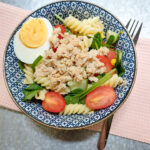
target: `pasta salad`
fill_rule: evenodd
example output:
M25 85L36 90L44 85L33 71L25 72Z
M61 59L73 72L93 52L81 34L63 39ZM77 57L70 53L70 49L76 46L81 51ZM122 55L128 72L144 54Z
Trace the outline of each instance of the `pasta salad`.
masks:
M16 34L14 40L14 48L16 55L19 59L18 64L25 76L24 83L28 86L23 90L24 96L23 101L30 101L34 99L41 100L43 109L49 112L55 113L59 113L59 115L84 114L92 113L96 110L103 109L115 103L116 95L114 88L123 83L122 76L125 72L122 62L123 52L119 50L115 50L115 46L119 38L119 33L109 30L105 34L103 24L99 17L95 17L83 20L79 20L72 16L63 19L55 13L55 17L60 20L63 24L58 24L54 27L52 27L49 21L44 18L31 18L27 20Z

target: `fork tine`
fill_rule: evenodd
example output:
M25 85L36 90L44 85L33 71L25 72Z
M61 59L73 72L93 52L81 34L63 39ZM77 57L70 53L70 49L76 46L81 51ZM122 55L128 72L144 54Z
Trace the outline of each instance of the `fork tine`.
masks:
M135 21L136 20L134 20L129 31L129 33L130 33L134 25Z
M142 25L143 27L143 22L142 22L136 34L133 39L135 46L139 37L139 35L141 31Z
M127 30L131 21L131 19L130 19L127 24L126 27Z
M131 35L132 38L133 36L133 35L139 22L138 20L137 22Z

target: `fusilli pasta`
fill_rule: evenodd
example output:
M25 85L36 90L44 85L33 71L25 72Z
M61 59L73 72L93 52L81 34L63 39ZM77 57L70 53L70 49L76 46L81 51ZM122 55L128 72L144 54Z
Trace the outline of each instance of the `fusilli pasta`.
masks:
M87 36L83 36L83 41L81 42L81 46L82 50L87 49L89 49L90 45L91 47L92 42L92 38L87 38Z
M123 79L116 74L115 74L111 77L113 78L111 78L102 85L113 87L111 88L113 88L117 87L116 86L121 84L122 82L123 84Z
M49 81L48 77L38 77L36 75L34 81L38 83L38 84L42 84L40 85L47 88L45 89L50 89L50 79Z
M94 113L94 111L85 105L83 104L69 104L68 106L67 104L63 112L59 113L60 115L64 115L79 114L85 114Z
M70 15L70 16L65 19L65 22L68 27L73 33L82 35L91 36L92 36L98 32L100 32L102 37L103 39L104 37L104 33L103 31L104 27L101 20L100 21L99 17L89 18L90 19L85 19L81 21Z
M35 99L42 100L46 99L45 98L45 94L48 92L46 91L48 90L44 89L40 91L35 95Z
M32 84L34 82L34 78L33 71L31 65L25 64L24 65L25 68L23 70L25 74L24 84Z

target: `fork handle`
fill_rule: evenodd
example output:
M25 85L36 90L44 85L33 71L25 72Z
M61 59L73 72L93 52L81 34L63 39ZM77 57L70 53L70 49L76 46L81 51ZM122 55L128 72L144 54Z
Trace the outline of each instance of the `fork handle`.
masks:
M109 131L111 126L112 118L113 120L113 115L110 116L110 117L104 120L102 127L100 136L98 142L97 146L98 150L103 150L106 144L108 135L109 135Z

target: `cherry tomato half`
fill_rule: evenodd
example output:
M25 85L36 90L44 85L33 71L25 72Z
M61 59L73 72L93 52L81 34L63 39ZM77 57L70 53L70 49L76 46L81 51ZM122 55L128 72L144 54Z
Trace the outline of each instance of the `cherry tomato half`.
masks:
M107 56L110 61L113 59L116 59L116 52L111 50L110 50L108 54L108 56Z
M64 110L66 104L64 99L59 93L55 92L47 92L45 96L45 100L42 101L42 106L44 109L45 110L49 112L59 113L60 112Z
M101 86L97 88L91 92L87 95L85 101L87 106L91 108L92 109L102 109L107 107L111 105L115 102L116 96L115 90L111 87L107 86Z
M106 68L106 72L105 70L106 73L112 70L113 66L107 56L102 56L98 55L97 58L102 62L103 62Z

